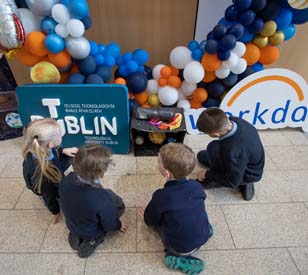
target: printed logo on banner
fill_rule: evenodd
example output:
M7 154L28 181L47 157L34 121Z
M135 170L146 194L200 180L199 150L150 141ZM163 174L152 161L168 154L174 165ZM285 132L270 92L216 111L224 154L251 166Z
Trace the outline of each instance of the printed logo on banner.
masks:
M308 132L307 118L308 98L308 86L306 82L301 76L294 72L286 69L267 69L251 75L244 79L232 88L226 95L221 103L220 107L229 115L240 117L246 120L252 124L258 129L265 129L269 128L274 129L288 127L302 127L304 132ZM191 134L198 134L199 132L196 128L196 122L200 114L204 109L190 110L185 113L186 122L191 125L187 125L187 131Z
M62 147L80 146L87 143L93 143L105 145L111 149L113 153L128 153L130 148L129 129L129 115L127 89L124 85L94 85L25 85L17 88L17 93L19 101L19 111L24 125L26 125L32 120L43 117L50 117L56 119L60 126L63 136Z

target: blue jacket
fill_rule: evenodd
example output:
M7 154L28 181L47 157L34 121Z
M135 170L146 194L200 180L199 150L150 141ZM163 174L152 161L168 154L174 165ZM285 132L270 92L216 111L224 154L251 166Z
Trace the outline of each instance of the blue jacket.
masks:
M112 200L108 193L102 188L97 188L84 183L79 180L76 173L72 172L62 180L59 186L59 191L61 207L63 213L65 217L65 221L70 232L82 238L87 239L97 238L109 231L119 230L121 227L121 223L116 215L116 211L113 205Z
M210 231L208 217L205 208L205 203L206 195L201 184L194 180L181 179L166 182L163 188L155 191L151 200L145 209L144 218L146 224L155 227L160 227L163 231L163 240L166 245L176 251L182 253L189 252L203 245L210 238Z

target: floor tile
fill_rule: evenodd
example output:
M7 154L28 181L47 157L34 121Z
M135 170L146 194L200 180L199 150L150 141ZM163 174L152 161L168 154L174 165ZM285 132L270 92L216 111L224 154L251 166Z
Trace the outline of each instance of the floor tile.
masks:
M11 155L6 155L0 154L0 178L2 174L2 172L7 165L10 161L13 156ZM1 143L0 147L0 149L2 145Z
M97 251L104 252L132 252L136 251L136 209L126 209L123 218L123 220L127 222L129 227L126 233L124 234L120 232L108 233L104 241L97 249ZM41 252L55 253L74 252L69 246L67 238L68 234L68 230L63 220L61 223L55 225L51 224L48 229L47 233L42 246Z
M132 175L136 174L136 158L131 154L129 155L113 155L112 158L114 165L110 165L107 170L106 175Z
M300 246L308 246L308 213L307 209L303 203L278 203L276 204L258 204L223 206L224 213L236 247L239 248L258 248L277 247Z
M158 161L157 157L138 157L136 158L137 166L137 174L153 174L155 175L160 173L158 169Z
M24 186L23 185L22 179L18 178L13 178L9 179L5 178L0 178L0 209L13 209L23 191Z
M209 137L209 136L204 134L196 135L192 135L186 134L183 143L190 147L191 148L205 149L210 142L214 140L213 138Z
M13 156L9 161L2 171L0 177L4 178L7 177L9 178L23 177L22 166L23 158L20 156Z
M23 142L23 138L21 136L20 138L5 140L1 141L0 151L0 155L8 154L9 155L13 155L13 154L17 155L21 155L22 146Z
M282 134L287 138L288 138L293 145L308 145L308 139L301 130L302 129L296 128L298 129L287 128L289 129L285 129L281 130Z
M297 202L308 201L308 184L307 180L308 176L308 170L293 170L289 171L265 171L261 183L256 185L256 193L258 198L261 203L280 202Z
M290 170L307 169L308 165L308 146L279 146L275 147L270 147L266 148L267 153L277 166L279 170Z
M259 130L258 132L260 136L263 146L275 146L292 145L291 141L286 137L284 136L280 130L271 130L267 129L269 130Z
M35 194L30 190L26 187L24 187L24 189L16 205L15 209L47 209L42 200L41 197L40 197Z
M287 249L290 251L292 257L295 262L296 265L300 271L302 275L304 275L308 274L308 247L305 247L301 248L291 248Z
M42 242L49 223L51 218L49 212L44 210L0 210L0 252L38 252L40 248Z
M267 148L265 148L265 165L264 169L265 171L278 170L278 167L277 166L270 157L267 152L266 153Z
M81 259L74 255L56 254L8 254L0 256L0 263L1 267L0 274L11 275L50 275L83 275L85 267L85 259Z

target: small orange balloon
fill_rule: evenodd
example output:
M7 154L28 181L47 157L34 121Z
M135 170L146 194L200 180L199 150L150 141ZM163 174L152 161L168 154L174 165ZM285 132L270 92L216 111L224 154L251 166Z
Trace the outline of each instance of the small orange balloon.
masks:
M71 68L70 73L76 73L80 72L78 65L75 63L73 63Z
M179 69L178 69L171 65L171 66L168 67L171 69L171 74L175 76L178 76L179 74Z
M167 84L170 86L175 87L173 88L177 88L181 87L181 83L182 83L180 78L178 76L172 75L168 78L168 80Z
M202 104L201 103L196 101L193 99L190 100L190 105L192 109L198 109L202 107Z
M168 80L165 78L160 78L158 81L158 85L161 87L163 87L167 85L168 84Z
M55 53L48 53L48 57L50 62L59 68L63 68L68 66L71 62L71 57L67 52L65 49L64 51L63 51L59 53L53 54Z
M141 107L146 108L151 108L151 106L149 104L145 103L146 104L142 104Z
M44 43L45 37L46 37L44 33L36 31L32 31L34 32L30 32L26 37L25 42L25 48L33 54L39 56L44 56L48 54L48 51Z
M146 103L148 99L148 93L145 91L137 94L135 94L135 98L134 98L136 102L140 105L142 105Z
M203 79L203 82L208 83L214 81L216 79L216 75L215 72L205 71L205 75Z
M212 71L210 72L216 71L221 65L222 63L223 62L218 59L217 54L211 54L205 53L202 58L201 62L203 66L206 71Z
M33 66L41 61L41 58L38 56L34 55L30 52L25 49L25 47L21 47L17 52L17 58L21 64L25 65L26 66L32 67Z
M274 46L269 45L265 47L260 49L260 56L259 61L261 64L268 65L273 63L279 58L280 52L278 48Z
M114 82L115 84L119 84L126 85L126 80L123 78L120 77L116 78Z
M205 101L208 97L208 92L203 88L198 88L193 92L192 97L193 101L201 103Z
M172 73L171 69L167 66L165 66L160 70L160 74L163 78L167 78L170 77Z
M61 73L60 75L60 79L59 83L62 84L68 83L67 82L67 80L70 74L69 72L64 72L66 73Z
M246 61L248 66L250 66L254 64L259 61L260 55L260 49L255 45L251 43L247 43L246 46L246 51L243 57Z

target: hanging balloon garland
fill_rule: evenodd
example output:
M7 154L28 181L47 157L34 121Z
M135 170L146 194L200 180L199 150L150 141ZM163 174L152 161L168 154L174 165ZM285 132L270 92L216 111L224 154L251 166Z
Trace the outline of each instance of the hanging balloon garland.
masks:
M153 69L146 65L149 58L147 51L140 49L122 54L120 46L113 42L106 45L93 41L89 41L83 36L85 31L91 27L92 22L86 0L15 0L3 0L0 9L0 16L5 19L0 23L0 49L10 57L13 51L20 63L31 68L30 75L33 83L54 83L87 84L116 83L128 86L130 107L142 106L147 107L170 106L176 105L185 109L216 106L220 104L222 98L234 85L252 73L263 70L264 66L274 63L280 56L279 44L293 38L296 32L295 24L302 24L308 21L308 1L266 0L232 0L233 4L226 9L224 15L202 42L191 40L187 46L179 46L170 51L170 65L160 64L156 65ZM116 71L112 81L112 70L116 65Z

